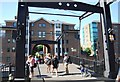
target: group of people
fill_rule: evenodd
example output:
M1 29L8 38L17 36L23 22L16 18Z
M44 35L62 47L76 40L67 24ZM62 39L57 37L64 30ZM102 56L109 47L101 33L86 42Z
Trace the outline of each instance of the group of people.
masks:
M59 61L57 55L54 55L52 58L50 53L48 53L44 58L44 63L48 66L46 68L48 69L46 70L48 74L49 73L54 74L54 70L55 72L56 78L58 75L58 71ZM37 66L35 66L37 62L33 56L31 55L29 55L27 59L26 63L29 67L29 72L30 70L29 77L30 78L32 78L34 75L34 68ZM68 67L68 63L70 59L69 60L69 55L68 57L66 53L64 56L63 62L65 67L65 71L67 75L69 72Z
M47 56L45 56L44 61L47 66L47 73L52 73L53 75L55 69L56 76L58 76L58 71L59 61L57 57L57 55L54 55L52 59L50 54L51 53L47 54Z

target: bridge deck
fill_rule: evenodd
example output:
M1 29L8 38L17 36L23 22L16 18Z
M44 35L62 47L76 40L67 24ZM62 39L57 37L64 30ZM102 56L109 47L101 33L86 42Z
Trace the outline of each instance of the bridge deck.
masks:
M44 82L49 81L51 80L56 82L57 81L66 81L64 82L69 81L79 81L82 80L80 81L86 80L84 81L88 81L92 80L90 81L96 80L94 81L98 80L97 81L99 80L101 82L101 81L104 82L106 80L111 80L106 78L100 77L82 77L81 73L80 75L80 70L78 68L80 67L74 64L69 64L69 73L67 76L65 73L64 66L61 62L59 65L58 72L58 77L54 77L56 76L51 74L52 73L47 73L46 70L46 65L44 64L40 64L39 66L41 74L41 77L39 73L38 67L34 69L35 71L34 78L33 76L32 80L44 80L46 81Z

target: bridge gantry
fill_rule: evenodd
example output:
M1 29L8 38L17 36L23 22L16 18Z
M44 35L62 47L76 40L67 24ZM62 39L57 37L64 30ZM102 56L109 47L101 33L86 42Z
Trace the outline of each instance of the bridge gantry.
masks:
M18 3L18 7L17 24L17 31L16 48L16 67L15 78L17 82L17 79L25 80L25 51L26 37L25 39L26 32L26 28L28 20L27 19L29 18L29 14L28 7L38 7L49 8L60 9L69 10L82 11L95 13L99 13L101 17L102 28L103 34L102 33L103 37L104 52L105 62L105 77L114 78L116 77L115 67L115 63L114 46L114 42L115 41L111 40L111 36L113 36L112 26L111 22L110 7L110 3L107 3L103 1L105 0L100 0L99 2L99 6L95 5L92 5L80 2L71 2L68 0L68 2L60 2L61 4L60 6L59 1L53 2L24 2L24 0L23 0L19 2ZM69 3L70 5L68 6L65 4Z

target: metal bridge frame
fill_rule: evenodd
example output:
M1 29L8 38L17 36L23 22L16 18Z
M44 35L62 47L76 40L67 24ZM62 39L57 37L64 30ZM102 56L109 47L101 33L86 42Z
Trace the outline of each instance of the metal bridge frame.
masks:
M78 2L61 2L61 6L59 3L60 2L18 2L18 7L17 24L17 30L16 47L16 67L15 78L17 82L18 78L20 80L25 80L25 49L26 37L25 39L26 33L26 27L28 22L27 20L29 17L28 7L41 7L48 8L61 9L68 10L83 11L88 12L97 13L101 14L102 30L103 32L102 36L103 35L104 54L105 60L105 77L114 78L116 78L115 66L115 62L114 47L114 42L111 38L112 34L113 35L111 19L110 11L110 7L108 6L111 4L108 4L102 0L100 0L100 6L87 4L86 3ZM58 42L58 46L60 46L59 41ZM65 5L69 3L69 6ZM60 53L59 51L58 55Z

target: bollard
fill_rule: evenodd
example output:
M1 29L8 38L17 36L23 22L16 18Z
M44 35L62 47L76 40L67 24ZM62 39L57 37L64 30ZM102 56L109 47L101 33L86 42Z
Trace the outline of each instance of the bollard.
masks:
M9 82L13 82L14 79L13 74L9 74L9 80L8 78Z
M25 66L25 74L26 78L25 76L25 82L31 82L31 79L29 77L29 67L27 63Z
M66 74L69 74L68 64L65 64L65 70Z

